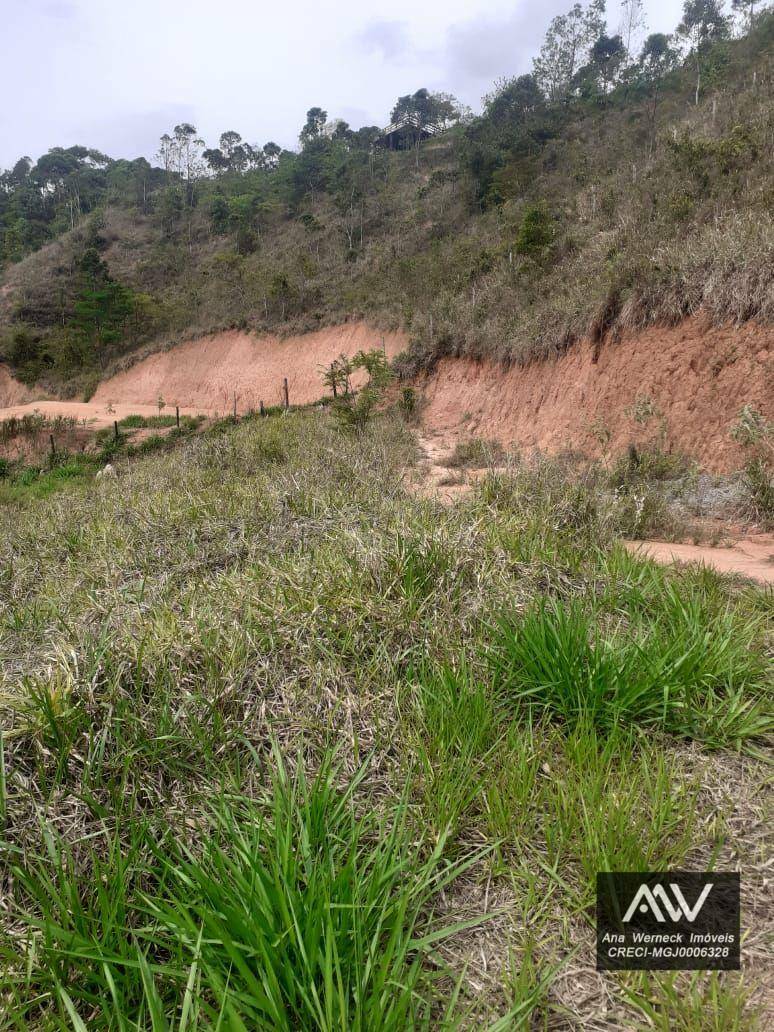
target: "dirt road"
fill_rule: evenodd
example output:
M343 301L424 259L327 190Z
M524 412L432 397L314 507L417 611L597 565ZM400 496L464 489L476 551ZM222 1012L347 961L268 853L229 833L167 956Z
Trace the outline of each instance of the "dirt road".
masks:
M774 584L774 534L761 534L740 535L727 547L653 541L625 541L625 547L634 554L664 564L681 563L696 563L705 565L722 573L741 575L765 584ZM416 486L417 493L439 499L448 505L471 492L474 481L482 474L481 470L460 471L449 467L448 462L453 450L452 440L442 435L419 435L418 442L424 458L420 461L420 478Z
M159 415L174 415L174 406L159 410L158 405L119 404L97 403L93 402L85 403L51 400L42 400L23 404L19 404L0 409L0 421L13 417L19 418L27 414L38 413L50 419L61 417L75 419L94 430L113 425L114 421L122 419L130 415L154 416ZM180 415L210 415L198 408L180 407Z
M261 401L270 406L283 401L283 381L287 377L290 404L310 404L329 392L321 380L325 370L342 352L351 358L359 351L383 348L390 360L407 346L407 337L400 332L381 331L359 320L283 339L233 330L190 340L164 351L154 353L101 383L89 403L52 400L33 401L33 394L12 378L5 366L0 366L0 420L37 411L49 417L65 416L88 421L96 430L130 414L158 415L157 400L164 399L163 413L173 412L177 404L182 414L225 415L233 411L235 399L238 413L258 408ZM366 374L358 369L350 380L355 388L365 380Z
M721 547L652 541L626 541L626 547L634 554L650 558L664 564L679 563L696 563L705 565L723 573L739 574L766 584L774 584L774 534L757 534L739 538L729 547Z

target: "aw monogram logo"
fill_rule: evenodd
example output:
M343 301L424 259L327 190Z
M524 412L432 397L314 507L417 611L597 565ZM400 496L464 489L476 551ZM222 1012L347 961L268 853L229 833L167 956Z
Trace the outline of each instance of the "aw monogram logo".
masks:
M740 876L738 872L641 871L637 872L597 872L597 968L602 970L738 970L740 966Z
M713 887L713 883L706 884L693 907L689 906L678 884L672 883L668 886L674 897L675 902L670 898L665 887L659 884L652 889L643 882L638 890L622 920L626 923L631 921L636 912L645 914L649 911L658 922L665 922L664 909L674 923L683 919L691 923L695 921Z

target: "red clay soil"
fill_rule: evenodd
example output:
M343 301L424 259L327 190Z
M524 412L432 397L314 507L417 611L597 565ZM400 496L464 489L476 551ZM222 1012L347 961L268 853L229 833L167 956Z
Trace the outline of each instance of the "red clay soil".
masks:
M322 384L322 371L342 352L352 357L357 351L383 347L391 359L407 346L404 334L379 331L362 322L354 322L282 340L276 337L258 337L242 331L230 331L193 340L150 356L101 384L94 395L93 402L103 406L109 401L133 405L154 403L160 394L168 405L180 404L209 413L231 411L235 392L240 411L258 407L261 400L267 405L281 404L283 378L287 377L291 404L311 403L329 392ZM362 381L363 374L353 377L354 387Z
M642 444L656 440L695 459L706 469L725 473L743 465L743 453L728 432L743 405L750 404L770 420L774 419L774 329L748 324L740 328L708 328L695 317L675 327L655 327L630 338L598 345L583 341L556 360L503 370L502 366L463 358L444 358L423 384L426 401L422 420L427 430L449 441L468 436L489 437L527 451L536 448L549 454L572 448L593 457L621 452L631 443Z

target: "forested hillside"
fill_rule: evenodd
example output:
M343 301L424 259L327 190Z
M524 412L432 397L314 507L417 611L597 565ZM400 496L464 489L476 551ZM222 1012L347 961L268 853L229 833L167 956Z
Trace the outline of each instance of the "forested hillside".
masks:
M558 352L580 337L676 320L702 309L714 322L774 319L774 14L745 3L732 17L714 0L688 0L674 36L652 35L635 48L633 39L607 35L603 3L595 0L552 21L532 73L495 83L478 117L462 110L453 97L420 90L399 98L388 119L409 116L416 131L404 150L385 149L376 126L355 130L313 106L292 153L273 144L248 145L236 131L224 131L216 148L199 139L195 126L180 124L161 139L156 167L143 158L118 161L87 147L54 148L34 163L24 157L0 177L0 353L22 380L67 392L87 393L123 356L193 334L233 326L276 331L307 329L356 315L409 332L413 343L408 362L414 369L445 353L481 354L519 363ZM420 140L427 125L442 127L439 135Z

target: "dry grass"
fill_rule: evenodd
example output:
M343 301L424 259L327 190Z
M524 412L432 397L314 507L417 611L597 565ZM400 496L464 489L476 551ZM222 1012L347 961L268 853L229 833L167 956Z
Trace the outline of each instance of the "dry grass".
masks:
M664 1026L702 1030L716 1007L747 1029L764 1001L766 900L763 810L765 768L756 757L706 751L670 736L619 729L606 734L553 717L530 721L524 708L494 690L488 666L495 620L507 612L515 622L545 596L579 606L600 635L621 620L656 627L670 587L692 603L707 629L731 618L750 635L750 670L771 646L765 591L739 590L708 572L663 572L612 547L617 532L556 469L489 481L454 509L407 497L402 484L417 452L411 434L387 416L357 435L342 432L328 415L298 413L213 429L151 459L119 460L119 478L18 509L2 526L0 632L4 770L0 880L2 909L0 998L18 1028L68 1024L62 989L89 1028L110 1027L109 995L93 950L102 950L119 984L121 1014L131 1025L147 1012L155 985L166 1020L179 1020L187 977L193 969L198 1027L207 1027L223 952L208 945L207 965L196 967L196 937L171 932L194 905L202 921L211 911L174 890L183 842L199 865L213 812L223 805L236 823L223 831L225 844L246 831L237 815L276 804L272 742L290 772L329 770L337 792L352 782L354 812L384 823L365 834L374 843L394 821L407 832L412 860L403 880L407 885L439 849L441 864L476 861L443 889L432 909L439 924L487 920L455 931L423 959L415 1004L432 1007L434 1027L484 1027L491 1022L605 1029L642 1026L646 1009L655 1005ZM715 851L725 868L742 867L748 936L743 977L676 981L690 989L676 997L665 978L597 974L593 969L590 872L606 864L703 865ZM52 930L68 917L41 879L54 874L46 842L72 855L73 874L56 874L55 883L83 906L77 950ZM115 958L138 959L129 925L140 935L151 981ZM132 856L153 920L116 858ZM288 959L284 973L307 988L316 976ZM767 687L752 673L743 690L752 704ZM154 850L162 842L169 867L161 888ZM98 898L102 878L126 913ZM67 983L57 982L60 950L69 956ZM292 820L310 820L299 797ZM285 1027L282 1022L252 1019L251 1027ZM236 887L218 905L232 906L239 898ZM419 1010L399 1027L419 1026Z

